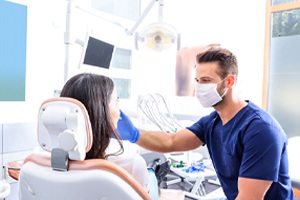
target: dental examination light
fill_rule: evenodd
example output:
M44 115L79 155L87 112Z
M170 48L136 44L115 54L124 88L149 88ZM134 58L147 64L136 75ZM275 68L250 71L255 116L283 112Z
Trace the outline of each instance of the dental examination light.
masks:
M141 44L142 45L148 49L160 52L170 48L176 45L177 45L177 50L181 49L180 48L180 36L177 32L174 27L169 24L163 22L163 8L164 4L163 0L152 0L147 7L144 12L136 23L131 30L127 30L127 34L133 34L133 33L141 22L145 17L153 6L155 2L159 2L158 18L158 22L150 24L145 27L139 32L135 32L135 45L136 49L139 49Z
M170 48L176 44L178 45L179 36L176 36L176 31L170 25L162 23L159 23L155 24L151 24L145 27L140 33L136 32L135 37L135 45L136 49L140 49L140 44L148 48L149 49L156 51L162 51ZM178 46L177 49L179 49Z
M92 8L84 2L79 4L77 0L67 0L66 27L64 38L65 48L64 80L66 83L70 75L71 64L69 59L71 54L71 46L75 43L79 44L80 46L84 47L84 42L75 37L75 33L71 29L76 26L76 21L73 16L75 9L82 11L87 14L91 15L110 23L120 27L125 30L125 34L129 36L134 35L134 40L135 48L138 50L143 47L147 49L152 50L156 52L161 52L165 50L173 48L177 45L176 51L180 49L180 34L178 34L174 27L169 24L163 22L162 18L163 14L163 7L164 5L163 0L150 0L149 4L142 13L139 18L134 24L130 30L116 20L110 15L105 14L97 10ZM159 3L158 22L154 23L142 28L140 32L136 31L139 26L154 5L155 3Z
M106 21L121 27L125 29L125 33L129 36L134 35L135 49L139 50L141 46L143 46L151 50L158 51L162 51L168 49L177 45L177 50L181 49L180 48L180 36L177 32L175 28L169 24L163 22L162 17L163 19L163 8L164 4L163 0L151 0L139 18L132 27L131 29L126 28L120 23L114 20L109 19L103 15L96 11L92 9L80 6L77 6L77 8L83 11L93 15L102 19ZM150 24L145 27L139 32L136 31L139 26L151 10L155 3L159 3L158 16L158 22Z

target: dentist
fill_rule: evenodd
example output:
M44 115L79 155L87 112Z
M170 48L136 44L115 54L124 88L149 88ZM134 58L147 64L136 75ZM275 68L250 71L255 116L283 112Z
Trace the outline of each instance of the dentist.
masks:
M128 140L150 150L163 153L181 151L187 151L195 149L203 145L207 146L209 152L217 174L224 192L228 200L259 200L263 199L270 200L293 200L294 196L288 171L287 142L287 137L284 131L276 120L268 113L249 100L243 100L239 95L236 89L236 85L238 74L238 66L236 56L227 49L217 47L209 50L196 56L195 76L196 86L196 96L203 107L213 107L214 111L208 115L203 117L191 126L172 134L159 131L152 131L140 130L133 125L128 117L121 110L121 118L118 122L118 130L123 140Z

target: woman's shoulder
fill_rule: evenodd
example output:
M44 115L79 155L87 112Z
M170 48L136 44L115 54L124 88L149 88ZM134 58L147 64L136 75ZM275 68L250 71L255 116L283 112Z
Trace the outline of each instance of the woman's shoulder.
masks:
M131 154L127 153L129 154L124 154L117 156L111 156L106 159L117 164L122 167L132 175L142 186L147 191L149 191L149 184L150 180L147 168L146 162L143 157L139 154L137 153Z
M131 169L135 166L137 165L147 168L146 163L144 159L141 155L136 153L137 154L124 154L116 156L111 156L106 159L117 164L127 169Z

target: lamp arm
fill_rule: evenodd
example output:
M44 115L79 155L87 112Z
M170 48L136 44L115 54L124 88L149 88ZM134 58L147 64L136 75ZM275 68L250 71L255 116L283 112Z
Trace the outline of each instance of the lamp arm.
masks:
M159 0L159 4L158 15L158 21L161 22L163 21L163 12L164 0Z
M132 35L138 27L142 21L146 16L157 1L160 1L158 0L151 0L150 2L143 12L139 18L130 30L126 29L125 31L127 35Z
M127 35L132 35L149 12L156 2L160 2L160 5L163 5L162 0L151 0L150 2L143 12L139 18L135 23L131 29L128 29L123 26L119 23L115 21L110 20L107 18L102 16L97 12L92 9L83 7L81 6L74 6L80 10L95 16L109 22L121 27L124 28ZM159 12L161 12L162 9L161 8Z

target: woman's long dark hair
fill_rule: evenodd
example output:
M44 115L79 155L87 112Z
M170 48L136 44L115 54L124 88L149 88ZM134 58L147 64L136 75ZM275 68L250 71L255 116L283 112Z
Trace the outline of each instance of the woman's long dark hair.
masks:
M82 73L74 76L67 81L63 88L61 92L61 97L68 97L76 99L83 103L86 108L89 115L93 133L93 144L90 150L86 155L86 159L101 158L105 158L109 156L105 154L105 150L106 150L110 142L111 137L116 138L120 145L120 150L114 153L113 155L118 155L124 152L124 148L119 135L114 128L112 120L110 115L109 104L114 87L113 81L108 77L100 75L89 73Z

